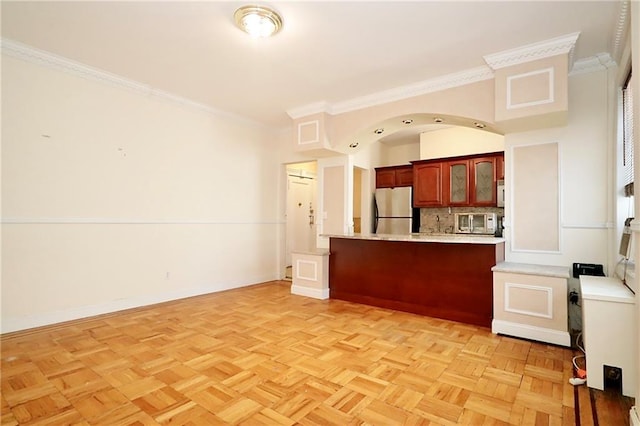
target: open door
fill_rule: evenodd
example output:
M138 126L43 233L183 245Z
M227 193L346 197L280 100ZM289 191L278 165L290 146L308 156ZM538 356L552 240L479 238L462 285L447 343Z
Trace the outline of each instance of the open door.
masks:
M292 251L308 251L316 246L316 222L315 218L316 212L316 162L310 162L287 165L287 183L286 246L285 258L287 269L286 278L290 278L291 255Z

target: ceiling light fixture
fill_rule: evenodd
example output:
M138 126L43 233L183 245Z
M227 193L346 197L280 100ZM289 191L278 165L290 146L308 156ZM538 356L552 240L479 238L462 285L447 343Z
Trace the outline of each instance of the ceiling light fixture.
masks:
M408 125L413 123L413 120L411 119L405 119L401 121L403 122L401 123Z
M478 122L474 122L474 126L480 129L482 129L486 127L486 125L482 123Z
M282 28L282 18L274 11L268 8L260 6L243 6L237 10L234 14L235 21L238 27L249 34L252 38L264 38L275 34Z
M441 119L443 118L438 117L434 118L434 122L437 123L441 123L445 120Z
M353 142L355 143L352 143L348 146L351 148L355 148L360 144L357 142Z
M384 128L379 128L375 130L374 129L374 133L380 135L378 134L382 134L384 132Z

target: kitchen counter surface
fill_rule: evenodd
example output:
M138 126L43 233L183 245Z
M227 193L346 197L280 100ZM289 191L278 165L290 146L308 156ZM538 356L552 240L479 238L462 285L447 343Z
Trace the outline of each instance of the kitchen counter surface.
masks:
M423 233L401 234L373 234L363 233L359 234L324 234L323 237L336 238L341 238L365 240L382 241L420 242L452 243L467 244L494 244L504 243L506 239L487 235L446 234L431 234Z
M570 279L569 268L567 267L533 264L529 264L506 262L501 262L492 268L492 272L497 272L521 274L531 275L546 276Z

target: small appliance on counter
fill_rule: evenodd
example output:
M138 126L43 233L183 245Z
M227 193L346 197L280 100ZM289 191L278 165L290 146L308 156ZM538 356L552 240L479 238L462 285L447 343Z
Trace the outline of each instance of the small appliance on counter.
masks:
M454 232L458 234L470 234L493 235L495 234L497 227L497 213L454 213Z

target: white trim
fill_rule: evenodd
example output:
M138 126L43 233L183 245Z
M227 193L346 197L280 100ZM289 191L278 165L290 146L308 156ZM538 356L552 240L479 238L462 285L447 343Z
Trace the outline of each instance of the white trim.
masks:
M483 56L486 63L494 70L562 54L569 54L569 68L571 68L572 57L574 48L580 32L577 32L547 40L500 52L493 54Z
M1 333L6 333L44 326L116 312L128 309L143 307L156 304L238 288L253 285L253 283L261 283L276 280L275 276L258 276L243 282L212 284L159 294L151 294L90 305L82 306L56 311L39 314L16 317L2 317Z
M504 289L504 311L519 314L550 319L553 318L552 306L553 296L553 289L549 287L536 286L530 285L505 282ZM528 290L547 292L547 307L546 305L547 312L543 313L513 308L510 305L510 294L509 290L513 288L518 288Z
M506 85L507 93L507 100L506 109L515 109L533 106L546 104L554 102L554 89L555 91L554 69L551 67L521 74L518 74L507 77ZM512 81L515 80L524 78L539 74L543 74L548 73L549 85L548 95L547 99L542 99L535 101L525 102L517 104L512 103L511 94L512 93L511 86Z
M329 113L331 110L331 105L327 102L317 102L314 103L295 108L292 108L286 111L290 118L295 119L318 113Z
M331 113L338 114L414 97L417 96L444 90L494 78L493 72L487 66L482 66L462 71L396 88L337 103L333 105Z
M167 92L157 89L145 84L93 67L66 58L52 53L37 49L27 45L5 38L0 38L0 45L3 55L11 57L90 80L129 90L145 96L154 97L211 114L232 119L248 124L265 128L270 127L261 123L243 116L213 108L207 105Z
M306 280L317 282L318 280L318 262L301 259L296 259L296 278ZM312 271L313 271L312 276L305 276L300 273L301 268L301 264L307 264L313 266Z
M325 102L319 102L287 110L287 114L294 119L318 113L326 113L334 115L410 98L417 96L444 90L494 78L493 72L486 65L434 78L403 86L332 104Z
M616 63L608 53L600 53L593 56L576 61L569 73L570 78L572 76L606 70L616 65Z
M190 220L168 219L164 220L123 218L124 219L108 218L74 218L70 217L50 218L41 218L1 218L0 223L3 225L27 225L34 224L57 225L220 225L224 226L231 225L278 225L286 223L285 221L237 221L195 220Z
M630 25L629 24L630 20L629 15L630 9L630 2L625 0L619 2L620 6L617 23L616 30L613 36L613 47L612 51L614 58L619 58L620 50L623 46L624 36L629 29Z
M571 338L569 333L565 331L561 331L545 328L493 319L491 329L494 334L502 334L555 344L568 347L571 347Z
M303 122L298 124L298 145L302 145L316 143L320 141L319 134L319 129L320 125L319 120L314 120L310 121ZM310 125L315 125L315 139L306 141L302 141L302 127Z
M612 229L614 225L610 221L605 223L562 223L560 228L567 229Z
M291 285L291 294L319 299L324 300L329 299L330 292L328 288L324 289L318 289L301 286L295 285Z

